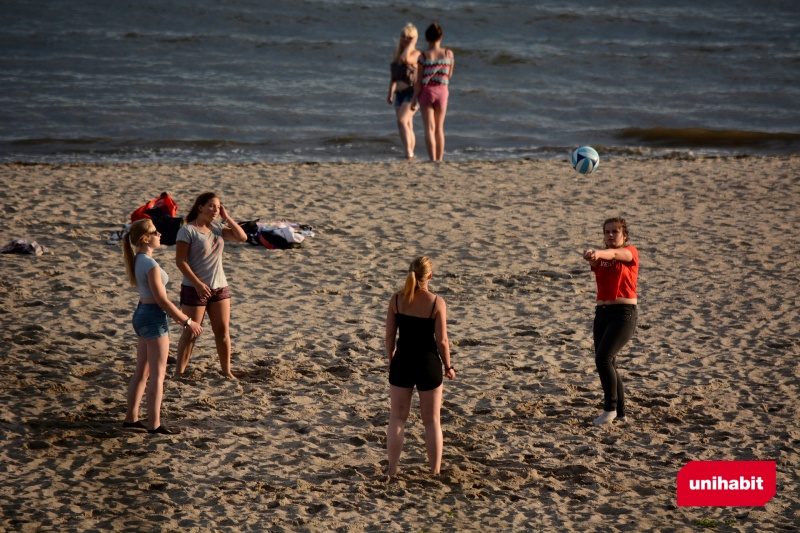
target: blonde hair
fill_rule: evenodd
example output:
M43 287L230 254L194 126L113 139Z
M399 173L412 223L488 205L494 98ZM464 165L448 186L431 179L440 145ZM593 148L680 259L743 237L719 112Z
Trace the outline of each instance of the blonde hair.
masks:
M135 267L135 249L142 245L143 238L156 229L151 219L141 219L132 223L129 229L123 236L123 253L128 279L131 286L136 286Z
M409 45L403 43L401 40L398 40L398 44L392 62L395 63L400 63L400 59L403 53ZM416 27L412 24L408 23L401 32L401 37L408 36L406 37L418 36L418 31Z
M410 304L413 300L415 293L419 286L419 283L428 279L432 272L432 261L426 256L419 256L410 264L403 289L400 291L400 295Z

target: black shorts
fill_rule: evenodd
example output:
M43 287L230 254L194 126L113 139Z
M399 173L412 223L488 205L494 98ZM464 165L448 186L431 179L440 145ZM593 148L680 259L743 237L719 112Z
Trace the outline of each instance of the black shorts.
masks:
M390 365L389 378L390 384L398 387L414 389L415 385L418 391L427 391L435 389L443 383L443 368L442 363L437 353L429 353L421 356L417 355L409 357L402 354L397 354L393 357Z

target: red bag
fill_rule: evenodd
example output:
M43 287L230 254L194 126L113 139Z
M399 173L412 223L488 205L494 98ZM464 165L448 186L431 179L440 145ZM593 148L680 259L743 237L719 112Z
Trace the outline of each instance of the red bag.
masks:
M146 218L153 219L163 217L176 217L178 209L177 205L167 192L163 192L160 196L152 200L135 210L131 215L131 222L141 219Z

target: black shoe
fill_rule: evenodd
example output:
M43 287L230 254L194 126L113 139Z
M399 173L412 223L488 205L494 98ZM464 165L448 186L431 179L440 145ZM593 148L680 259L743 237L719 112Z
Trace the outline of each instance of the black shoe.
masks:
M140 421L135 421L137 422L123 422L123 428L143 429L147 429L145 425Z
M180 434L180 430L174 430L169 428L162 423L158 428L154 429L147 429L148 433L153 434L158 434L173 435Z

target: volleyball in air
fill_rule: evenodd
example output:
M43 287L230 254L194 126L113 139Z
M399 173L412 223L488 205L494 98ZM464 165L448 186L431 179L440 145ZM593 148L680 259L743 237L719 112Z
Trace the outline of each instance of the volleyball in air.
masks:
M599 155L593 148L586 146L577 149L572 153L571 160L572 165L577 172L584 174L591 174L599 165Z

